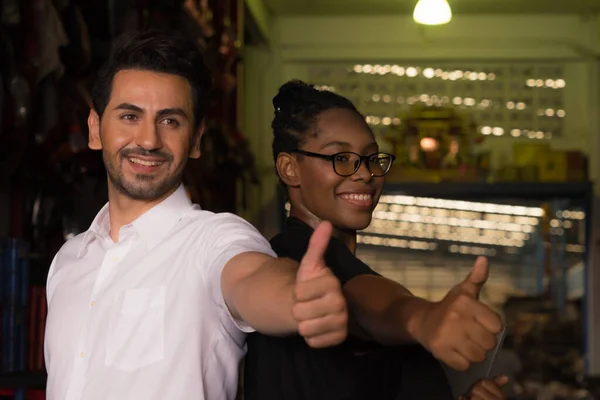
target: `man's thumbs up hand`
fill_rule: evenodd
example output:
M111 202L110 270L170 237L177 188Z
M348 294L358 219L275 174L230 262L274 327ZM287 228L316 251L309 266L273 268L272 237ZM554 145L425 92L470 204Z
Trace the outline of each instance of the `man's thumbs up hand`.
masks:
M315 348L326 347L336 345L344 341L347 336L348 313L345 299L342 292L340 282L325 265L324 257L332 234L332 227L330 223L324 221L315 230L312 236L307 250L298 268L295 291L295 304L293 308L293 314L298 324L298 331L305 339L308 345Z

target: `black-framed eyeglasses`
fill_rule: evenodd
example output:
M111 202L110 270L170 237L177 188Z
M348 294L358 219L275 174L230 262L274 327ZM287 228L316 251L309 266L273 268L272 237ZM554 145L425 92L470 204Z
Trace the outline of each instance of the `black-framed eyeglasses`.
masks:
M310 152L298 149L290 151L290 153L296 153L311 157L320 158L332 162L335 173L343 177L347 177L352 175L358 171L364 161L368 169L374 177L380 177L386 175L390 170L395 159L394 155L380 152L365 156L352 152L341 152L329 155Z

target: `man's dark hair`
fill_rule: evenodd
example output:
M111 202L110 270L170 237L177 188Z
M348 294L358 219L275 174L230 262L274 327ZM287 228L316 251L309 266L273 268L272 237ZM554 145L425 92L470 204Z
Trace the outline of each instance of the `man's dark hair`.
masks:
M190 85L193 103L194 125L197 128L205 116L208 108L211 84L211 74L204 61L204 56L195 42L178 34L157 30L149 30L122 34L114 42L108 59L100 69L92 93L93 106L101 118L110 99L114 77L120 70L140 70L177 75L187 80Z
M331 109L346 109L354 112L363 117L350 100L334 92L326 90L318 90L313 86L299 80L293 80L282 85L273 100L275 115L271 125L274 137L272 146L275 163L279 154L283 152L288 152L299 148L307 138L316 133L316 123L319 116L324 112Z

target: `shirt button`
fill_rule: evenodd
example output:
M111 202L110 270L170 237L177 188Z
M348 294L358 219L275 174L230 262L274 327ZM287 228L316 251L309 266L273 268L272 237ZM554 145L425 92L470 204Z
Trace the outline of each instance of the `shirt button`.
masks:
M89 305L91 309L92 308L95 306L95 301L91 301Z
M111 260L113 263L117 263L119 261L119 257L115 256L114 255L111 259Z
M79 355L79 356L81 359L85 358L85 354L86 356L85 352L81 352Z

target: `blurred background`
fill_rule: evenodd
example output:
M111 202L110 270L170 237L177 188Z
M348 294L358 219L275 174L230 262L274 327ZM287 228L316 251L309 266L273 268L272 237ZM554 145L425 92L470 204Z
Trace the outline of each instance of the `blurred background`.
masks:
M87 117L91 103L89 92L97 70L108 54L111 40L122 31L147 27L166 27L192 36L205 52L216 83L200 160L190 162L184 180L191 198L208 210L234 212L248 219L269 239L284 225L287 208L275 178L271 150L272 99L281 84L295 77L348 97L356 104L374 131L382 150L398 156L371 226L359 235L359 256L380 273L402 283L418 295L437 301L466 275L478 255L488 256L493 272L481 299L499 311L506 321L510 339L506 348L521 365L514 364L519 399L591 399L600 375L600 273L598 192L595 185L600 169L600 0L543 1L483 0L119 0L0 0L0 292L2 301L0 395L43 399L44 371L42 342L45 316L45 280L50 261L64 241L85 230L107 199L105 174L100 155L87 149Z

